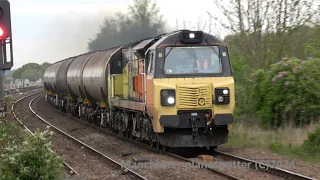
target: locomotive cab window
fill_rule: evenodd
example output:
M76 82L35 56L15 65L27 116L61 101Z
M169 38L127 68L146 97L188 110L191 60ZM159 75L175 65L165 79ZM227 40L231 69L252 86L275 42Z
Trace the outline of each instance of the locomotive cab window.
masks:
M198 46L196 47L166 47L165 51L164 70L164 74L196 74L213 73L217 74L218 73L222 73L222 67L221 58L218 46Z

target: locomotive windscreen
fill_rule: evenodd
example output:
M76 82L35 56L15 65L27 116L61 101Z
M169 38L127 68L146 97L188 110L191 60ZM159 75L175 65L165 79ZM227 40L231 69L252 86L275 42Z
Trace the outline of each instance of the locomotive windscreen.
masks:
M191 74L212 73L222 73L222 69L221 60L219 53L219 46L197 46L195 47L166 47L165 52L165 56L164 71L167 74Z

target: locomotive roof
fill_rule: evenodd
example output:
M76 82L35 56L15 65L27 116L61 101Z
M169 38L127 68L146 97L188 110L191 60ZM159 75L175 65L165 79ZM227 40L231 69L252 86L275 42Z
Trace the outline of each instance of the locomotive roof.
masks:
M181 30L164 36L158 42L153 45L154 47L154 48L160 45L165 44L184 44L186 43L181 43L181 38L180 36L183 31L186 33L193 33L194 31L185 30ZM221 43L226 45L223 41L212 35L204 32L202 33L203 37L202 39L208 42L205 42L205 44L208 43L212 44L217 43ZM201 39L200 43L202 41ZM199 30L198 32L200 32Z
M175 43L175 41L179 40L179 38L180 32L184 31L188 31L190 30L186 30L182 29L184 30L179 30L171 32L158 35L154 37L152 37L146 38L138 41L132 42L121 46L123 47L121 48L135 47L133 46L137 45L144 40L153 39L157 40L152 46L147 49L154 49L158 46L162 44L171 44ZM119 46L115 46L103 49L92 51L91 51L74 56L63 59L52 64L52 65L69 59L88 54L91 54L100 51L102 51L118 47L120 47L121 45L117 45ZM207 33L203 32L203 38L211 42L209 43L221 43L225 44L223 41L212 35Z

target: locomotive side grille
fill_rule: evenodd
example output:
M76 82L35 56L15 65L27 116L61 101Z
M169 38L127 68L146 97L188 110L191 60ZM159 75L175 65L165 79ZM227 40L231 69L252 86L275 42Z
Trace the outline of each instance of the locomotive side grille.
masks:
M188 108L203 107L211 107L212 103L211 89L210 86L195 87L179 86L177 88L177 100L178 108L182 108L184 109Z

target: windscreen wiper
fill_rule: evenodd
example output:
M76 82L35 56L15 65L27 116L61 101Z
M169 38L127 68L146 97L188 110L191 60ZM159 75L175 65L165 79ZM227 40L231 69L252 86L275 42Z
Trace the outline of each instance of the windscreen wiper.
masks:
M164 59L166 59L166 58L169 54L173 48L174 46L178 41L177 39L175 42L171 47L168 52L165 56Z
M217 54L221 60L221 54L214 49L207 40L206 38L205 41L209 46L210 44L210 48L216 53L214 54Z

